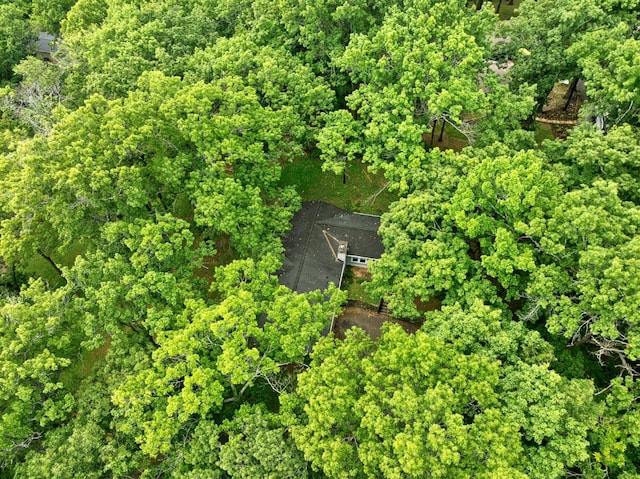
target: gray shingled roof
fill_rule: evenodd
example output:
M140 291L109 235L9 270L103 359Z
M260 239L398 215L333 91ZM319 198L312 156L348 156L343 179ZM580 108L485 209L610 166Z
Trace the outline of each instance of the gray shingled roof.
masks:
M285 255L279 277L280 283L300 293L326 288L330 282L339 285L342 277L344 264L333 256L337 251L338 241L348 241L348 254L372 258L379 258L383 251L383 246L377 232L381 219L375 216L351 213L324 202L314 201L303 203L301 210L296 213L292 221L292 228L283 240Z
M37 45L36 43L37 52L43 54L49 54L53 53L57 51L57 47L52 44L56 39L55 35L45 32L39 32L38 36Z

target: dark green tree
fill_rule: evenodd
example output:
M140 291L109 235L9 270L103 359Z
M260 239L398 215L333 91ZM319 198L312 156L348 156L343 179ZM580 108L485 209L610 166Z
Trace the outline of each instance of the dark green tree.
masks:
M29 21L25 10L21 9L19 5L12 3L0 4L0 80L9 80L13 75L13 67L28 55L35 52L35 43L37 36L35 29Z

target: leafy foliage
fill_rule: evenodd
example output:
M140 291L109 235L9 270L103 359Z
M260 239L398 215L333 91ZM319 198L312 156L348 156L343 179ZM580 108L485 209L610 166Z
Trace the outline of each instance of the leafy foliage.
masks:
M638 196L638 0L519 1L519 16L498 25L489 3L429 0L150 0L0 0L1 75L0 160L0 477L174 478L311 477L633 478L640 470L638 379L640 375ZM383 257L372 266L371 294L387 299L394 315L422 323L415 335L388 325L379 341L353 329L343 341L323 337L346 297L334 286L301 295L278 284L283 235L301 201L292 185L335 197L335 203L365 209L386 189L393 191L381 204L397 199L382 218ZM599 116L604 129L581 124L563 141L547 141L538 150L526 121L557 79L585 78L587 99L580 118ZM60 48L50 63L32 56L35 27L61 33ZM472 145L460 153L428 146L440 126ZM491 62L503 55L516 62L506 78L491 73ZM322 180L310 187L322 165L348 182ZM492 49L495 38L507 35L511 41Z
M531 92L524 87L519 95L511 94L492 72L483 71L488 50L486 37L494 27L494 19L488 11L474 12L463 7L463 2L415 1L390 9L381 26L368 34L353 34L344 54L335 61L357 87L346 99L348 110L339 110L328 115L327 125L318 138L327 170L340 171L340 163L360 155L375 170L382 168L390 182L390 187L404 193L413 189L412 172L428 159L425 142L426 133L440 120L447 123L471 141L484 136L487 143L489 137L500 138L529 114L532 104L528 97Z
M637 43L630 26L638 23L638 0L626 2L614 1L598 2L591 0L573 0L559 4L550 0L539 1L523 1L518 10L518 16L502 24L501 35L510 39L499 47L505 55L514 59L515 63L509 74L515 85L536 84L538 88L536 99L540 109L556 81L564 79L579 78L582 74L587 80L587 95L593 102L591 108L597 114L611 117L609 124L618 122L630 112L633 119L638 111L628 104L637 94L637 76L633 67Z
M0 38L2 38L0 45L0 80L7 80L11 78L13 74L13 67L29 54L34 52L35 48L36 33L34 29L27 19L25 10L21 9L19 5L13 3L3 4L0 4Z
M0 467L5 468L21 458L34 441L38 441L47 429L53 428L69 417L75 406L74 398L61 379L61 374L71 363L79 344L84 338L82 326L77 320L72 302L73 290L67 286L54 291L47 291L42 281L35 281L21 291L20 296L3 299L0 309L2 318L0 339L1 343L0 358L0 382L2 414L2 427L0 437Z
M507 302L518 298L536 264L536 238L543 232L545 211L556 201L561 189L555 176L545 169L544 161L533 152L508 153L488 150L467 161L469 166L450 164L449 169L458 170L459 183L449 186L449 195L436 196L427 190L414 193L399 201L384 218L380 230L386 249L382 259L374 265L372 286L380 295L389 295L391 308L404 316L415 317L419 314L413 301L416 297L426 301L433 296L440 296L447 303L459 302L469 304L476 298L495 303L500 298ZM442 203L433 202L442 197Z
M574 188L584 185L589 185L599 179L616 183L620 199L640 204L638 177L640 173L640 142L638 133L629 124L618 127L614 127L606 134L592 126L582 126L573 130L566 142L545 143L545 148L549 157L554 161L567 165L569 169L564 176L565 183Z
M467 477L470 473L484 478L497 474L513 477L562 477L565 468L587 459L587 433L597 412L592 399L593 387L586 381L570 382L540 365L521 364L501 370L495 358L483 351L464 354L455 345L421 331L409 336L398 326L388 326L379 342L372 343L360 330L350 331L342 344L327 338L314 353L312 367L299 378L299 386L295 393L284 398L285 412L290 415L292 435L311 463L330 477L423 477L427 472L436 477ZM544 384L556 401L552 421L548 420L545 395L531 393L528 388L542 388ZM558 437L558 444L548 440Z
M296 449L291 438L287 437L285 428L280 424L281 418L277 415L266 411L260 407L251 407L244 405L236 413L232 421L225 422L222 429L229 434L229 440L220 448L220 465L230 477L236 479L262 477L272 479L291 479L298 478L307 479L307 464L304 460L300 451Z

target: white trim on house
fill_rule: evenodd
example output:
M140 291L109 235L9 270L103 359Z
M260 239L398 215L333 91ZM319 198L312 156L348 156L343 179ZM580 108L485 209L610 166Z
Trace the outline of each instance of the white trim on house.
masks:
M369 267L369 262L376 261L376 258L373 258L355 255L347 255L346 260L346 264L350 266L355 266L362 267L368 269Z

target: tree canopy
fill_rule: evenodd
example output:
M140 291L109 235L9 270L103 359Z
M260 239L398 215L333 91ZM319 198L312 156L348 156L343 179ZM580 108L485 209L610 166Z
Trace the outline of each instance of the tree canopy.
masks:
M0 0L0 478L104 479L406 478L633 479L640 475L640 45L638 0L469 2L460 0ZM301 294L280 284L283 268L295 261L281 240L305 241L291 221L303 200L322 200L349 210L369 207L387 190L378 232L385 251L365 272L345 270L345 281ZM329 332L345 305L369 301L365 317L388 322L376 340L359 328ZM556 103L576 105L568 120L540 115ZM38 31L56 37L56 52L36 54Z

